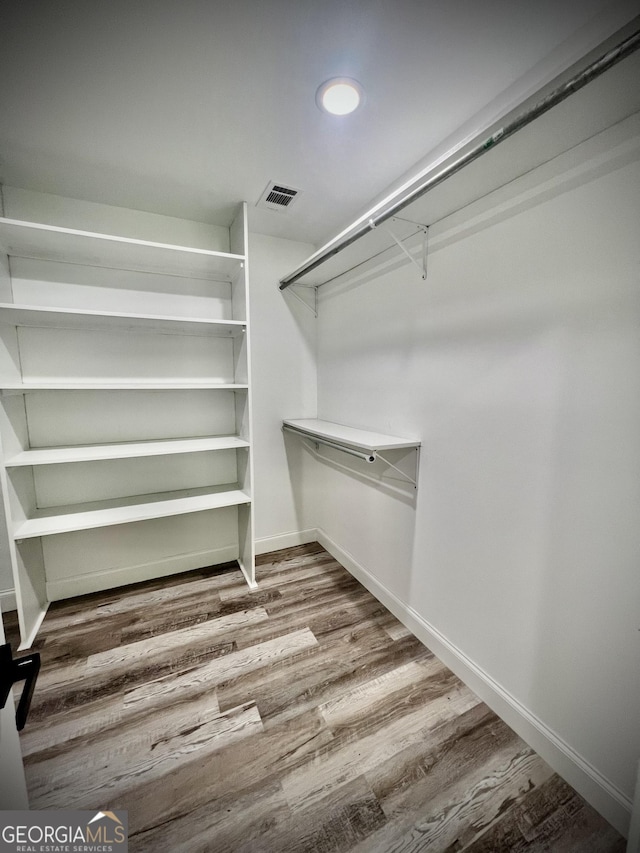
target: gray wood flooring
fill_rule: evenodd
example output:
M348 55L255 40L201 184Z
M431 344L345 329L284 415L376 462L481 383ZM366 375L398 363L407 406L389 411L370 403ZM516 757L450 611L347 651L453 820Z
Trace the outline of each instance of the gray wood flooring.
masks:
M625 841L436 658L317 544L273 553L258 559L259 590L250 592L235 567L209 569L51 605L37 640L44 661L30 717L21 739L32 808L128 809L131 851L209 853L439 853L515 851L565 853L622 853Z

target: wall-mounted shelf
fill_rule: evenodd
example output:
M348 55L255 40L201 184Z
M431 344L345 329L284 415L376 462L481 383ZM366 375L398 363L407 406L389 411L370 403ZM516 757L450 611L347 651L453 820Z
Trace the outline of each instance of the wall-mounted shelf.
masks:
M324 439L372 454L387 450L420 447L421 441L403 438L355 428L319 419L306 419L290 420L283 420L283 425L308 437L314 437Z
M131 390L135 391L156 390L225 390L240 391L249 389L247 384L209 382L205 380L167 381L141 381L58 381L4 382L0 384L0 393L6 392L25 393L32 391L62 390L67 391L98 390Z
M248 441L236 435L164 440L127 442L95 445L40 448L23 451L5 459L6 468L59 464L116 459L134 458L215 451L250 447Z
M16 540L53 535L179 515L251 503L251 497L236 486L186 490L166 493L159 493L122 499L51 508L37 511L34 516L16 525L12 534Z
M369 464L379 459L395 470L405 479L417 487L420 441L370 431L318 419L283 420L283 429L315 443L331 447L352 456L360 458ZM404 450L415 451L415 476L411 477L386 458L385 451Z
M123 331L139 333L146 331L163 334L231 337L245 333L246 324L243 320L228 320L204 319L172 316L131 314L126 313L38 307L2 303L0 307L0 323L8 325L37 328L76 329L97 331Z
M245 260L243 255L168 244L6 218L0 218L0 251L10 256L39 259L91 266L106 267L214 280L231 281L237 276Z

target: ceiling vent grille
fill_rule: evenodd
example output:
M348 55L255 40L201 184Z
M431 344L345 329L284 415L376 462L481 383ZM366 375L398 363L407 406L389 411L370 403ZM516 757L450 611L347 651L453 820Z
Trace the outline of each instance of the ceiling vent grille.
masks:
M282 212L290 208L297 199L300 190L270 181L256 205L260 209L274 210Z

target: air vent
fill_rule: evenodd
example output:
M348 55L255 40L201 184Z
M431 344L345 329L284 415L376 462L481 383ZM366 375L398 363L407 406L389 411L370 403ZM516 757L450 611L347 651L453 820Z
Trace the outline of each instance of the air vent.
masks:
M284 211L290 208L297 199L300 193L298 189L275 183L270 181L256 205L260 209Z

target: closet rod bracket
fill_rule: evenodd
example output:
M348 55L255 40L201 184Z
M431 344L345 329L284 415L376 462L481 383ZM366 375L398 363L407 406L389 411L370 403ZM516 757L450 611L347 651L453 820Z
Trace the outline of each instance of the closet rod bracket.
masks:
M371 218L368 223L371 229L380 228L387 232L392 239L411 262L420 272L422 280L427 280L427 263L428 241L428 226L417 223L413 223L418 226L418 231L423 233L421 259L420 263L405 245L403 240L397 237L386 222L378 224Z
M389 467L395 471L406 481L412 484L417 490L418 484L419 462L420 450L419 446L414 447L415 453L415 473L413 477L409 476L408 474L392 463L380 451L376 451L376 458L380 459Z
M306 285L300 285L306 289L306 290L313 289L313 305L310 304L295 291L294 287L299 285L298 283L294 283L289 289L292 296L304 306L307 310L312 312L316 320L318 316L318 290L317 286L310 287Z

